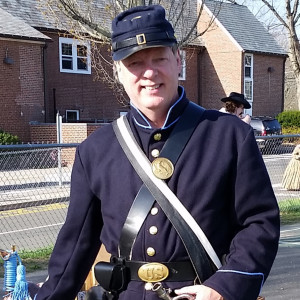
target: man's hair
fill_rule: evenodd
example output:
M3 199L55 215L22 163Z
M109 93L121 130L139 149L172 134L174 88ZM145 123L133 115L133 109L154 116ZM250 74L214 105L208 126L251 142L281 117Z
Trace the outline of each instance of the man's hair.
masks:
M236 108L242 107L243 105L244 104L240 104L236 102L229 100L231 101L226 101L225 104L225 110L230 113L235 113Z

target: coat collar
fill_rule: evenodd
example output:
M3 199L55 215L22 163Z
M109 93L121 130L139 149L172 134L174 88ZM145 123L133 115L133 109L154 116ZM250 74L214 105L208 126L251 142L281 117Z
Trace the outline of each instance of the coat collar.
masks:
M179 85L178 90L179 97L178 99L170 108L167 115L165 122L161 129L166 129L168 128L178 121L184 109L188 103L188 99L186 97L185 91L183 87ZM137 126L147 129L153 129L145 116L131 103L130 102L131 108L131 113L135 122Z

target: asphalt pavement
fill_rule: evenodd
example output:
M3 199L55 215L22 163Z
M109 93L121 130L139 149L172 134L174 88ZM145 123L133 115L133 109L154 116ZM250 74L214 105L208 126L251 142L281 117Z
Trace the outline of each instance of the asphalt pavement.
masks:
M275 260L272 270L261 292L262 296L266 297L266 300L278 300L282 299L287 300L300 300L300 227L300 223L298 224L288 225L282 226L278 253ZM44 281L47 277L47 271L35 271L37 272L29 273L25 276L28 282L39 283ZM0 286L3 286L3 277L0 280ZM1 291L0 296L3 297L3 291ZM240 300L244 299L236 299Z

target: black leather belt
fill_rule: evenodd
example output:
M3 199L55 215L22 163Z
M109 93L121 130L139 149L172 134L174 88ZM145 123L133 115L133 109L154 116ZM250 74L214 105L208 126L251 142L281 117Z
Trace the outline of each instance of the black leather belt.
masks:
M130 279L137 281L147 281L151 282L164 281L194 281L197 277L191 262L187 261L177 262L165 262L159 263L139 261L126 261L124 265L130 269ZM140 270L143 270L143 268L146 268L145 272L154 280L145 280L140 277ZM168 269L168 275L165 279L161 278L162 274L162 265Z

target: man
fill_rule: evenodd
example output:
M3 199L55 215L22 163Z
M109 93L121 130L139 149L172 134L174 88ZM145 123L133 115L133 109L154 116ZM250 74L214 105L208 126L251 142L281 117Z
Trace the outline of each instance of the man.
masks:
M248 109L251 108L251 104L247 101L244 95L239 93L233 92L231 92L229 96L221 99L222 102L224 102L224 107L222 107L219 111L226 113L229 113L235 115L245 122L249 124L250 124L251 120L251 119L250 115L246 114L244 117L243 111L244 113L244 109Z
M158 296L130 266L157 262L173 265L180 263L192 270L188 279L186 267L169 275L162 281L164 288L170 288L179 294L188 293L191 299L210 300L256 299L264 282L268 275L277 251L279 234L279 219L278 208L266 169L256 144L251 127L246 124L237 126L238 119L215 111L205 110L193 133L175 165L172 176L166 180L167 184L180 200L203 230L219 258L224 260L223 266L199 285L183 241L156 201L147 214L131 246L130 259L120 259L131 272L127 288L118 297L122 300L142 299L157 300ZM66 221L59 234L49 265L49 277L37 295L36 300L73 300L84 281L102 242L110 254L118 258L121 232L133 202L142 185L142 181L127 158L118 141L111 125L107 125L87 138L77 149L72 175L70 203ZM189 103L183 87L178 86L178 75L182 67L173 28L165 18L165 11L160 5L133 8L114 18L112 25L112 47L116 73L130 99L131 108L126 117L135 138L144 153L151 162L160 155L162 149ZM138 211L133 221L142 216ZM176 281L169 280L173 276L177 277Z

